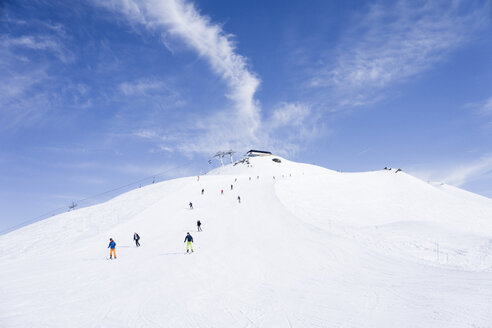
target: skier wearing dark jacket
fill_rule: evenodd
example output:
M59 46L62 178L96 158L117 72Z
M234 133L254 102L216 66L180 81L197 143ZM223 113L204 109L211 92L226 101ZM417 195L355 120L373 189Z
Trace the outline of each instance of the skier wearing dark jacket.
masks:
M134 236L133 238L135 242L137 247L138 247L140 246L139 241L140 238L138 234L137 234L135 231Z
M197 222L197 225L198 231L202 231L201 227L201 223L199 219Z
M193 252L193 248L192 244L193 242L193 238L190 234L189 231L185 237L184 242L188 243L187 244L187 253L188 253L190 248L191 248L191 252Z

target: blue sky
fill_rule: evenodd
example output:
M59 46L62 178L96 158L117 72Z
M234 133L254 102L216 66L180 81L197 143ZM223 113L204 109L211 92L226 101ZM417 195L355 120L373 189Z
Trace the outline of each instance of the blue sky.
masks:
M491 1L186 1L168 0L46 1L3 1L0 8L0 230L85 198L160 173L158 180L207 172L212 166L206 161L218 150L233 149L241 153L253 148L270 150L290 159L345 171L377 170L385 166L398 167L425 180L445 182L492 198L492 19Z

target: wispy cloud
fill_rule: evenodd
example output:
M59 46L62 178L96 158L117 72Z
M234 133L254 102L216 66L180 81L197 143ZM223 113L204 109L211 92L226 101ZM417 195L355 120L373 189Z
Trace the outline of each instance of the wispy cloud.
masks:
M154 144L153 151L178 152L188 156L195 153L208 154L214 153L219 149L246 149L252 147L266 147L280 152L296 152L302 139L311 138L319 132L311 118L313 114L311 106L301 103L280 102L272 107L271 115L262 115L260 102L254 97L261 80L249 67L247 58L239 54L235 46L234 36L225 32L220 24L212 22L210 18L200 13L192 2L181 0L129 0L127 1L113 1L103 5L111 10L123 13L132 24L142 24L145 28L163 34L162 41L167 48L170 41L181 42L194 51L209 65L213 73L221 78L227 88L223 96L231 102L221 108L211 107L204 103L199 115L188 111L181 116L181 121L171 127L160 124L146 124L129 135L145 139ZM121 91L128 95L143 93L158 87L152 81L140 80L119 85Z
M163 81L155 80L143 79L138 81L130 82L124 82L119 85L119 90L124 94L128 96L131 95L145 95L150 92L163 89L165 87L165 83Z
M6 56L1 56L4 64L0 64L0 70L7 73L0 77L0 119L1 125L0 129L4 129L22 124L28 125L39 120L45 113L51 102L49 95L45 93L31 92L34 88L47 80L47 75L45 67L39 67L31 71L25 72L10 72L6 69L2 69L4 65L14 65L18 62L10 54Z
M32 65L23 66L19 64L19 60L14 53L5 53L0 51L0 69L4 74L0 76L0 130L15 128L22 126L26 127L41 122L51 116L52 119L61 119L54 114L62 107L70 107L85 108L91 105L90 99L87 96L88 86L80 83L74 83L68 80L60 80L51 74L51 65L43 63ZM69 115L69 112L65 112L64 115Z
M49 51L55 54L60 60L64 62L68 62L72 60L73 56L71 52L58 40L58 38L51 35L24 35L17 37L11 37L3 36L0 43L3 47L14 48L24 48L34 50L40 50Z
M446 59L450 52L469 41L471 34L483 23L484 9L466 5L465 1L444 1L418 2L401 0L392 5L379 3L371 5L366 13L356 17L352 28L348 30L335 54L334 60L324 60L322 68L309 80L309 86L317 88L331 88L338 101L338 106L357 106L376 101L382 97L380 90L418 75Z
M31 71L27 74L21 74L11 73L7 70L5 70L9 83L4 83L0 84L0 94L5 102L5 98L15 98L22 95L29 89L47 78L47 74L45 68L42 67L35 70ZM9 61L10 65L15 62L6 56L2 56L4 60Z
M427 181L437 181L442 182L459 187L480 179L488 179L492 178L492 154L486 154L474 160L446 167L441 167L437 169L431 169L421 170L423 169L410 170L411 173Z
M159 138L159 134L154 130L148 129L142 129L132 133L132 135L140 138L147 139L152 139Z
M461 186L470 181L479 178L484 175L489 174L492 170L492 155L488 155L483 157L476 161L463 165L461 165L453 169L444 176L443 181L449 184L457 186Z
M492 129L492 97L489 98L483 101L474 102L465 104L463 107L466 109L472 110L472 112L482 120L483 120L482 124L487 129Z
M23 32L11 33L5 32L0 34L0 45L5 49L9 49L18 53L19 50L31 50L41 52L47 52L51 53L61 61L64 63L72 62L75 58L74 53L66 45L66 41L71 38L66 32L64 26L60 24L53 24L35 19L29 22L30 26L37 27L29 31L24 29ZM16 27L21 26L26 27L28 23L24 20L9 18L7 13L7 19L3 20L5 22L11 27L16 26Z
M301 103L292 103L280 102L273 110L271 118L270 127L275 128L285 126L298 126L302 124L306 118L310 115L311 109L308 105Z
M491 115L492 113L492 97L489 98L479 106L479 112L486 115Z
M195 126L195 131L199 131L202 135L200 143L193 143L183 144L177 147L185 148L189 151L203 151L206 144L213 144L215 149L219 144L230 143L236 143L247 144L257 139L257 133L261 123L259 103L254 96L260 82L258 78L249 68L246 58L237 53L232 35L225 33L220 25L211 22L210 18L199 13L195 6L187 1L175 0L160 1L154 0L130 0L126 1L113 1L104 5L112 9L124 13L131 22L143 24L148 29L155 30L182 41L207 61L214 73L221 77L228 87L228 92L224 95L233 102L230 110L214 111L214 115L206 121L204 125Z
M37 21L31 23L37 28L35 32L25 30L19 31L13 27L27 25L25 21L12 19L7 19L6 22L10 24L8 29L0 32L0 87L0 129L6 129L22 125L28 126L43 119L45 115L60 103L62 95L70 94L73 100L80 100L79 96L86 93L87 87L82 84L74 84L68 81L58 81L56 75L58 70L52 70L54 65L67 64L73 62L75 56L65 43L68 37L62 25L54 25Z

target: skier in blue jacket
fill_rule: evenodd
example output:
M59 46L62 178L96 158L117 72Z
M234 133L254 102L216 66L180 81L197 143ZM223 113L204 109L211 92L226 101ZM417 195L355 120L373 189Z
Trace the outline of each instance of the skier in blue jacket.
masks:
M112 255L114 254L114 258L116 259L117 258L116 255L115 250L116 244L112 238L110 238L110 242L108 246L109 249L110 247L110 259L112 259Z

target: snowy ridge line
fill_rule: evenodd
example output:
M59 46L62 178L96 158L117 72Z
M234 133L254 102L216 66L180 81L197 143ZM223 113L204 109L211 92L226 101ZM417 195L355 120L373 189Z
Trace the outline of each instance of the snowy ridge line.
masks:
M156 178L162 175L178 169L178 167L174 167L169 169L121 186L89 196L79 200L74 201L77 209L88 207L102 203L110 199L111 198L95 199L95 198L107 195L112 198L135 189L138 187L130 188L129 187L140 184L138 188L142 188L142 182L148 181L144 186L164 181L166 179L159 180ZM31 219L22 222L4 229L0 230L0 235L2 235L40 220L63 213L68 209L67 213L71 211L70 206L62 206L46 212ZM180 169L188 167L192 165L191 161L190 163L179 167ZM117 191L121 191L120 192L111 196L109 194ZM88 201L93 200L92 203Z

